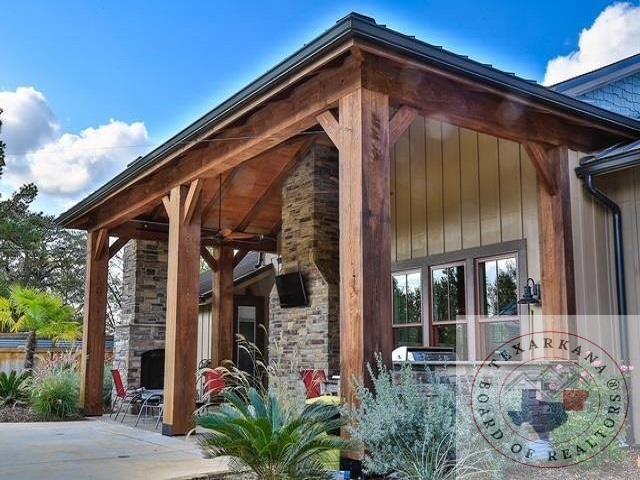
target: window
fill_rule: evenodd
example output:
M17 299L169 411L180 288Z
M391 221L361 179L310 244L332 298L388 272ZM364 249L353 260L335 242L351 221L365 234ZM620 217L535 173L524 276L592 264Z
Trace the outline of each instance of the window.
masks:
M479 353L483 359L497 347L520 334L520 321L518 315L518 287L517 258L513 255L477 260L478 284L479 334Z
M393 273L393 319L394 345L417 346L423 345L422 299L422 276L420 271L410 271L412 272Z
M460 359L465 359L467 355L466 340L467 336L466 321L466 301L465 270L464 263L431 267L431 297L431 344L435 346L442 346L453 347Z
M453 348L460 360L482 360L501 344L521 334L521 325L518 306L518 291L519 279L526 278L526 255L524 241L513 241L501 244L486 246L433 256L404 265L408 270L393 272L393 326L395 346L432 346ZM421 314L424 294L425 315Z

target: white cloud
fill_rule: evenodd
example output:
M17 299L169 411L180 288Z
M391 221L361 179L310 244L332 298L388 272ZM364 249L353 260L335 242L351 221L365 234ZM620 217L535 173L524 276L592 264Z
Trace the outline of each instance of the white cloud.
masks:
M591 26L582 30L579 37L578 50L573 52L568 55L556 57L548 62L544 80L544 85L551 85L609 64L640 52L640 6L627 3L616 3L605 8L599 15Z
M142 122L127 123L114 120L101 126L87 128L76 134L62 132L54 114L41 93L32 87L21 87L13 91L0 91L0 107L4 110L2 116L2 139L6 142L7 162L2 182L16 188L25 183L34 182L39 188L39 206L48 211L54 211L77 200L108 180L144 151L148 140L146 128Z

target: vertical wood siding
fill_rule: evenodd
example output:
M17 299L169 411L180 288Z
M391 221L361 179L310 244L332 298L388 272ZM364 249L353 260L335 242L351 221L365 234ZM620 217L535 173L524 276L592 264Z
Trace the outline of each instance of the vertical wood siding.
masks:
M587 193L579 179L573 177L571 187L577 309L579 314L577 324L578 334L590 339L602 346L615 358L620 359L620 332L617 314L612 225L610 213ZM631 381L633 422L636 443L640 440L640 375L637 367L640 363L640 350L636 347L640 334L640 168L635 168L595 178L596 185L619 205L622 213L624 256L628 314L628 340L631 356L630 363L636 367ZM570 159L572 168L576 166L582 154L571 152Z
M539 278L538 216L536 172L525 151L516 143L419 116L392 149L391 211L392 231L392 262L519 239L527 239L528 272L535 278Z

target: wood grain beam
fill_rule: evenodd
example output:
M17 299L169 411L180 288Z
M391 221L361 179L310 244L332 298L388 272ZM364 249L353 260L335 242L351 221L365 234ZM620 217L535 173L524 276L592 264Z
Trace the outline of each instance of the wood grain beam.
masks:
M190 185L185 202L184 221L186 223L190 223L197 208L198 204L200 200L200 196L202 185L202 179L195 179Z
M551 160L548 151L552 147L533 142L525 142L522 144L535 167L540 181L551 195L557 194L557 182L554 176L557 172L555 166L549 163Z
M212 211L220 204L221 200L231 187L241 167L233 167L227 174L220 184L219 180L218 181L219 185L214 194L204 202L203 211L203 215L204 219L203 223L208 224L213 220L208 220L211 216Z
M111 227L144 213L176 185L188 184L196 178L206 175L211 177L228 170L270 149L316 125L316 116L337 104L339 98L359 87L361 79L359 62L348 56L342 63L326 68L290 90L287 95L265 104L242 123L228 128L209 139L206 146L176 158L138 180L95 208L90 215L89 228Z
M104 236L98 231L90 231L87 236L87 267L85 281L85 288L83 314L83 335L80 382L80 404L84 415L91 416L102 415L104 402L103 391L103 385L105 354L105 336L106 322L108 266L109 258L104 248L98 248L98 244L103 241Z
M108 254L109 259L113 258L131 239L131 237L129 236L121 236L115 241L110 245L109 250L109 256Z
M234 303L233 262L234 254L233 249L224 247L215 247L214 256L219 268L215 271L213 276L212 315L212 343L211 347L213 367L222 366L225 361L234 361Z
M362 88L342 98L340 104L341 147L339 160L340 232L340 338L341 396L351 403L356 401L353 385L354 378L367 382L368 377L366 373L367 363L375 364L375 353L381 353L385 362L390 363L392 346L391 267L389 122L389 104L387 95Z
M244 231L249 225L259 214L266 205L269 199L278 194L281 190L282 186L291 173L304 158L308 153L315 139L316 138L312 137L299 144L298 149L293 152L290 160L283 165L281 169L277 172L269 184L258 194L257 199L245 214L242 219L233 229L235 231Z
M338 121L330 110L326 110L328 111L323 112L316 117L318 122L335 146L339 149L340 135L340 126Z
M197 202L191 223L184 221L187 204L188 188L180 185L171 189L169 207L169 238L167 284L164 396L164 410L162 430L163 435L184 435L193 428L193 416L196 406L196 383L197 353L192 344L197 337L198 327L198 314L201 230L201 203Z
M107 229L99 229L97 232L97 236L95 242L92 246L93 250L92 252L95 260L99 258L103 255L105 250L107 247L109 239L109 235Z
M402 105L390 120L389 131L389 142L390 146L393 146L408 128L418 115L418 111L410 106Z
M245 249L241 249L236 251L233 258L233 268L235 268L246 256L249 252L249 250Z
M388 95L393 102L415 108L420 114L455 125L519 142L529 141L556 146L565 146L581 151L590 151L619 140L620 136L570 118L562 117L555 113L532 104L528 105L513 100L504 94L497 94L455 79L364 52L363 86Z
M545 329L564 332L569 331L570 325L566 324L568 318L563 316L574 315L576 311L571 212L569 182L570 174L567 148L557 147L547 151L546 164L553 168L553 176L558 184L554 195L540 182L538 188L538 205L540 230L539 237L541 266L542 308L545 319Z
M212 254L211 254L206 246L201 246L200 252L201 256L210 269L214 272L218 270L218 264L216 260Z

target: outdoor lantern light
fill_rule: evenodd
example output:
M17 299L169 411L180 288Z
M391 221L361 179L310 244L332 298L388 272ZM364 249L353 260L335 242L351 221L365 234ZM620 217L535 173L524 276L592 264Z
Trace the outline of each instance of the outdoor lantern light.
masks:
M526 283L523 288L523 292L522 297L518 300L518 304L524 304L528 305L541 303L541 290L540 285L535 282L532 278L528 278Z

